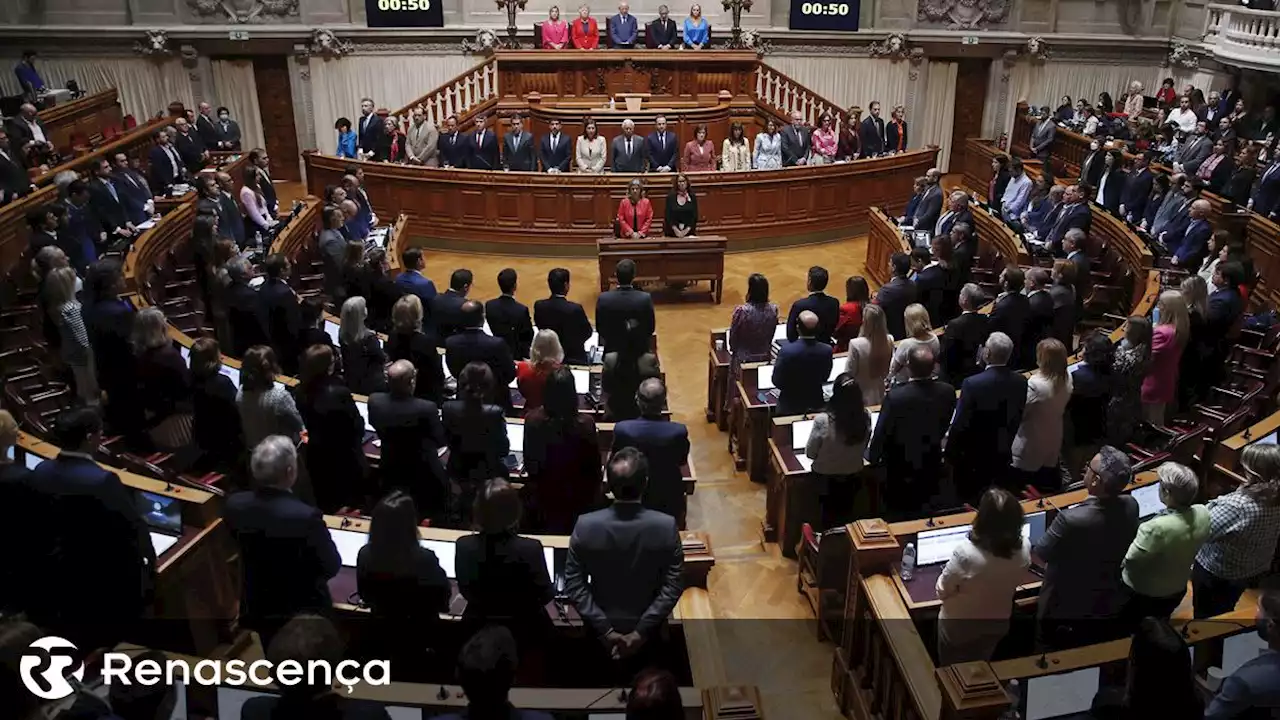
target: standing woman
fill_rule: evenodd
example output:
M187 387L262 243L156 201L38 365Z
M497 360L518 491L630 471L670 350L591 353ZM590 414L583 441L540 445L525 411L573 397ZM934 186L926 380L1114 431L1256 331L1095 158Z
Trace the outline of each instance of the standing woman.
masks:
M1174 80L1170 77L1166 77L1162 82L1160 87L1155 96L1158 104L1161 109L1168 110L1172 108L1177 98L1177 94L1174 88Z
M1141 316L1131 316L1126 323L1124 338L1113 356L1111 373L1113 385L1111 398L1107 408L1107 428L1108 444L1123 448L1132 435L1140 419L1142 410L1141 397L1142 385L1150 363L1150 351L1152 339L1151 321Z
M683 35L684 47L694 49L701 49L708 46L710 42L710 28L709 23L702 15L702 7L698 4L692 4L689 17L684 20L683 27Z
M390 277L390 268L386 250L380 247L375 247L369 251L364 264L365 277L363 281L369 314L367 322L371 328L379 332L387 332L391 329L393 308L403 293L400 286Z
M1142 83L1135 80L1130 85L1128 94L1124 104L1124 111L1130 119L1136 119L1141 115L1144 105L1144 89Z
M840 306L838 319L834 334L838 346L846 346L852 339L858 335L862 325L863 309L869 302L869 289L866 280L861 276L850 276L846 282L846 301Z
M564 360L564 351L556 332L549 329L539 329L530 346L530 359L518 361L516 366L517 386L524 399L524 408L527 414L543 405L545 387L551 374L561 366Z
M396 301L392 311L393 327L388 337L385 349L389 361L406 360L413 364L416 372L415 397L439 404L442 400L445 387L445 380L441 356L436 343L431 337L422 331L423 310L420 298L413 294L407 294Z
M599 34L597 21L591 16L588 6L584 4L579 8L579 18L574 21L571 30L572 45L576 49L597 49L599 41Z
M834 161L836 155L838 140L833 127L833 119L830 113L823 112L819 120L819 127L812 132L812 145L813 151L808 164L814 165L828 164Z
M1257 173L1257 168L1258 147L1252 143L1245 146L1239 154L1239 161L1235 166L1234 171L1223 189L1222 194L1233 203L1240 207L1247 206Z
M1072 393L1072 381L1067 372L1067 350L1061 342L1051 337L1039 342L1036 348L1037 369L1028 380L1026 401L1021 422L1012 447L1013 459L1012 466L1024 474L1029 484L1039 489L1057 491L1061 485L1058 472L1063 430L1065 409Z
M296 445L300 442L304 424L291 394L284 385L276 382L275 378L281 372L272 347L257 344L247 351L242 360L240 377L241 385L237 400L246 449L250 452L263 440L272 435L285 435Z
M190 373L192 385L192 440L199 453L193 469L200 471L236 469L243 449L241 422L236 403L237 390L230 378L221 373L221 355L218 341L204 336L193 343L190 356Z
M751 149L745 135L742 123L734 121L731 125L729 135L723 142L721 161L722 170L728 172L747 171L751 169Z
M246 238L251 237L258 232L266 236L277 222L270 214L269 207L260 187L261 174L256 166L251 165L245 168L242 187L240 191L240 201L243 208L246 220Z
M694 139L687 142L684 147L682 156L681 167L687 172L713 172L716 168L716 160L713 143L707 139L708 132L706 124L701 124L696 127Z
M399 124L394 116L388 116L383 122L385 131L379 135L373 158L376 161L398 163L403 162L405 156L404 137L400 131Z
M755 169L760 170L778 169L782 167L780 143L781 138L777 120L771 116L766 119L765 132L756 134L753 157Z
M352 123L346 116L338 119L334 127L338 134L336 150L336 156L340 158L346 158L355 159L357 151L357 140L356 135L352 128Z
M468 516L472 500L479 486L491 478L505 478L508 474L505 460L511 450L506 430L502 406L486 402L493 395L494 376L488 365L481 362L471 362L459 373L457 399L446 401L442 407L442 417L449 453L447 468L449 477L461 487L460 506L455 509L459 516Z
M801 512L801 519L819 520L824 530L853 521L853 505L860 483L857 475L862 471L871 418L863 403L862 392L853 376L843 372L834 382L832 395L822 412L817 414L805 447L805 455L812 460L812 492L802 500L801 508L811 499L819 500L818 512ZM786 547L793 547L799 539L799 523L787 523L796 529L795 537L785 537Z
M651 203L644 195L644 184L640 178L635 178L629 184L627 194L620 203L616 218L617 236L622 238L637 239L648 237L650 232L653 214Z
M78 398L86 405L97 406L101 400L94 367L94 355L83 319L81 305L76 298L77 274L69 265L52 269L45 277L44 288L48 313L58 330L60 358L65 365L71 369Z
M1188 330L1187 341L1184 346L1178 370L1178 377L1184 379L1178 386L1179 409L1189 409L1194 402L1198 401L1198 380L1201 376L1212 352L1212 341L1207 322L1207 284L1200 275L1191 275L1183 279L1179 289L1187 308Z
M1194 560L1210 531L1210 516L1206 506L1195 503L1198 492L1198 479L1192 469L1177 463L1165 462L1156 470L1159 481L1159 499L1167 509L1141 524L1124 558L1122 576L1129 595L1123 613L1127 627L1135 626L1146 616L1168 619L1184 598Z
M576 164L579 172L597 174L603 172L606 156L606 143L604 138L599 135L596 121L589 117L584 120L584 134L578 137L575 148ZM592 23L594 29L594 19Z
M365 480L368 470L363 450L365 423L355 404L351 391L334 376L334 353L329 345L314 345L304 351L299 382L295 392L298 408L308 431L305 459L317 507L329 514L345 507L365 507Z
M664 211L664 235L668 237L677 237L696 236L698 213L697 199L692 190L689 179L685 173L676 173L671 189L666 199Z
M206 314L212 316L214 308L212 289L215 283L214 274L216 270L215 256L215 244L219 234L218 215L196 215L193 221L190 249L198 291Z
M889 375L894 383L904 383L908 381L908 360L911 350L920 345L928 346L932 351L935 358L941 357L940 339L933 332L928 312L923 304L913 303L904 310L904 325L908 336L900 341L894 349L889 369Z
M845 371L855 377L862 392L864 405L873 406L881 404L884 398L886 380L894 353L893 341L887 330L887 323L883 310L880 306L868 303L862 307L862 324L858 336L850 341Z
M187 365L167 333L166 318L159 308L145 308L139 312L134 324L132 342L136 360L137 400L143 408L146 429L155 447L167 451L175 451L189 444L191 439L191 383Z
M734 309L728 334L728 344L730 351L730 379L739 378L741 366L745 363L761 362L769 360L773 338L779 323L778 306L769 300L769 281L763 274L753 273L749 276L744 303ZM736 393L725 392L725 409L731 409Z
M957 545L937 580L936 593L942 604L938 620L938 656L940 665L989 660L998 644L1008 631L1015 590L1022 582L1030 562L1030 546L1021 533L1024 522L1024 513L1018 500L1006 490L994 486L983 494L974 522L965 539Z
M363 297L356 296L347 299L342 305L340 321L339 337L345 381L352 392L365 395L386 390L385 366L388 360L376 334L366 325L367 313L366 301Z
M1009 170L1009 164L1008 157L1004 155L997 155L992 158L991 166L993 173L988 185L988 205L992 207L996 214L1000 216L1003 196L1011 177Z
M1114 112L1115 106L1112 98L1108 92L1104 91L1099 94L1097 104L1098 110L1102 113L1106 113L1108 114Z
M554 5L550 8L548 20L541 23L542 48L558 50L567 47L570 40L568 23L560 19L560 7Z
M1151 424L1161 426L1165 424L1168 406L1174 402L1177 396L1178 369L1190 332L1187 306L1180 292L1176 290L1167 290L1160 295L1156 307L1159 319L1153 330L1151 346L1151 362L1141 388L1144 420Z
M571 369L557 365L547 377L541 406L527 414L525 424L524 458L529 480L533 490L533 505L539 533L571 535L578 516L596 509L601 501L602 474L597 427L591 416L579 412L577 391Z
M860 152L860 138L857 131L859 126L861 111L856 106L848 108L848 119L839 133L836 160L853 160L857 158ZM906 215L911 216L910 211Z

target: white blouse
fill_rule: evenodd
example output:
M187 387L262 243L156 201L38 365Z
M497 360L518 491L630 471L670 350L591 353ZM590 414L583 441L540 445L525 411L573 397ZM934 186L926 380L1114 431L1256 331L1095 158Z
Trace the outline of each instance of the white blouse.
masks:
M598 136L593 140L588 140L585 135L578 137L576 145L576 161L579 172L588 173L603 173L606 157L606 145L605 140L602 136Z
M276 222L271 218L264 198L247 185L240 189L240 200L247 218L255 225L264 230L271 228Z
M733 144L727 137L723 142L721 160L722 170L727 172L746 171L751 170L751 151L749 143L745 141L740 144Z
M1011 613L1013 596L1018 586L1025 580L1025 570L1030 564L1030 550L1027 540L1023 540L1022 548L1010 558L1001 558L978 548L966 538L957 545L936 583L937 596L943 602L939 620L967 619L1007 620ZM948 626L948 635L955 640L953 628Z
M776 133L772 135L765 133L759 133L755 139L754 162L755 168L759 170L768 169L778 169L782 167L782 162L780 144L780 134Z

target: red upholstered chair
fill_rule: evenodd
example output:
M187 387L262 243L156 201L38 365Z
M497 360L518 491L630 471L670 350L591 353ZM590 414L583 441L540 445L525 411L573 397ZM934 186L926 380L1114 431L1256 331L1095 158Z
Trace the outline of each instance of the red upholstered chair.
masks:
M543 22L535 22L533 25L533 36L534 46L537 50L543 48L542 29Z
M125 131L133 129L137 126L137 121L134 115L130 114L124 117L124 127Z
M117 128L113 127L108 127L103 130L102 135L104 142L110 142L116 138L118 134Z

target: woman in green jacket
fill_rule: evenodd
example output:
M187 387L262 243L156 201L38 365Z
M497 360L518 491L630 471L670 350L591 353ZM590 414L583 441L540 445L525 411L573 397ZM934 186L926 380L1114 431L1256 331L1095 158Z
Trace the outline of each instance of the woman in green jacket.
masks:
M1123 578L1130 595L1124 610L1125 627L1134 627L1146 616L1168 619L1182 601L1196 554L1209 535L1210 521L1208 510L1204 505L1194 503L1198 493L1198 481L1193 471L1181 464L1169 462L1158 467L1159 497L1167 508L1141 525L1127 552L1123 566Z

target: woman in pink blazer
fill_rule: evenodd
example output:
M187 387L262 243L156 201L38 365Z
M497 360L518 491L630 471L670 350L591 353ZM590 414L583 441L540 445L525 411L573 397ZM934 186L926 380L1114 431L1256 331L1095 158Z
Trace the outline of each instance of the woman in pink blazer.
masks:
M1156 323L1152 333L1151 360L1148 372L1143 381L1141 393L1144 420L1155 425L1163 425L1166 421L1166 410L1177 396L1177 375L1181 356L1189 338L1189 315L1185 301L1179 291L1171 290L1161 293L1156 306Z
M549 19L541 24L542 49L563 49L569 45L569 30L568 23L560 19L560 11L558 6L552 6L549 11Z
M715 145L707 139L707 128L705 124L696 126L695 139L686 143L683 150L681 164L681 169L686 172L713 172L716 168Z

